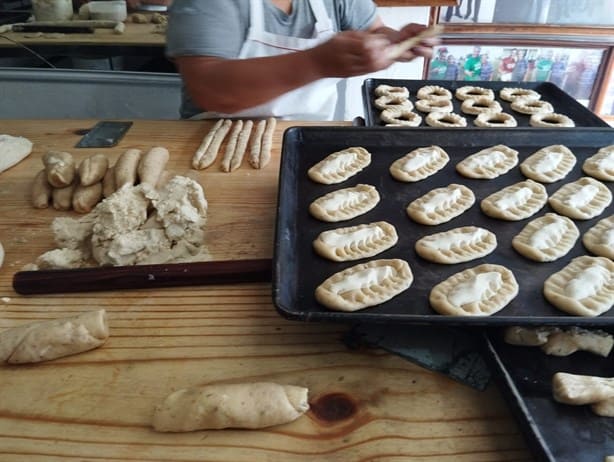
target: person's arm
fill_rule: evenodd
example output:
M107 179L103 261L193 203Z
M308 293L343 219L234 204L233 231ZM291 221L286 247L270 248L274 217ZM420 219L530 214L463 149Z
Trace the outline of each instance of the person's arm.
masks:
M390 42L381 36L364 31L347 31L339 33L325 43L307 50L272 57L252 58L238 60L199 56L181 56L176 58L175 62L193 101L200 107L206 107L209 111L232 113L264 103L289 91L326 77L351 77L381 70L391 65L392 61L387 58L385 51Z

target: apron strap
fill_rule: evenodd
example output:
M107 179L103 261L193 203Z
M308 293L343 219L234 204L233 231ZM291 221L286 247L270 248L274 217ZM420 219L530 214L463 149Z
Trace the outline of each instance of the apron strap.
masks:
M316 20L315 29L315 34L316 36L326 32L333 32L332 22L330 18L324 5L323 0L309 0L310 6Z

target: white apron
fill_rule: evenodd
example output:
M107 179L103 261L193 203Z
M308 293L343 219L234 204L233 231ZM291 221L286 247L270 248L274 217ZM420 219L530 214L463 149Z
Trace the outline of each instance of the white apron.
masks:
M284 94L266 103L241 111L231 114L205 112L195 115L191 119L219 118L224 117L265 117L272 116L283 119L306 120L333 120L337 102L337 84L340 79L336 78L326 78L314 82ZM247 36L239 55L239 59L282 55L286 53L312 48L324 42L334 36L335 32L322 0L308 0L316 21L313 38L301 38L279 35L267 32L264 28L264 9L263 0L250 0L250 25ZM295 71L300 72L300 68Z

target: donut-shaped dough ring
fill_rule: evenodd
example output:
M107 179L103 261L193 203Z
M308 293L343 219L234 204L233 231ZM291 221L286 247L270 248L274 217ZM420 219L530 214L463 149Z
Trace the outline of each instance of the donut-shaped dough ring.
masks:
M548 113L554 112L553 106L549 103L545 101L541 100L531 100L523 98L517 98L511 103L511 107L514 111L525 114Z
M574 127L575 125L572 119L562 114L556 113L537 113L530 116L530 125L534 127L559 128L557 127Z
M476 115L485 112L502 112L502 108L499 102L482 97L476 98L471 98L464 100L461 106L462 112L473 115Z
M410 126L414 127L419 125L422 121L422 117L416 113L408 109L401 107L395 107L393 108L388 108L381 112L380 119L388 126Z
M429 85L420 88L417 93L417 99L434 99L438 100L441 99L452 100L452 93L448 90L443 87L434 85Z
M410 100L403 96L399 96L392 94L388 95L384 95L377 98L374 102L374 106L379 109L382 110L394 107L402 107L411 110L413 109L413 105Z
M392 86L383 84L377 86L374 91L376 96L382 96L386 95L393 96L404 96L405 98L409 98L409 91L407 87Z
M541 95L537 92L533 90L524 88L506 87L501 89L499 95L504 101L512 102L518 98L523 98L535 101L541 99Z
M516 119L511 115L507 113L501 112L494 113L490 112L484 112L477 116L474 122L475 125L481 127L493 128L508 127L516 127L517 123Z
M494 101L495 97L494 92L490 89L474 86L464 86L457 89L455 93L455 97L460 100L463 101L467 99L480 97L484 97Z
M422 112L453 112L453 105L451 100L445 99L420 99L415 102L416 108Z
M465 118L455 113L451 112L430 112L425 119L427 124L430 126L439 128L458 127L466 127L467 123Z

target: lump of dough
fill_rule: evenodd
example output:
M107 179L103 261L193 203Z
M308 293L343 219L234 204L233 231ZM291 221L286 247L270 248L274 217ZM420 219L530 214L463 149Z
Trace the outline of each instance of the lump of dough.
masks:
M98 347L105 343L109 335L108 324L105 309L94 311L89 311L73 317L31 323L5 330L0 332L0 362L13 364L41 362L87 351Z
M26 138L13 136L5 134L0 134L0 173L20 162L31 153L33 145L31 141Z
M61 249L55 249L44 253L37 258L36 263L37 268L41 270L46 269L67 269L83 267L87 258L81 250L63 248Z
M5 254L4 249L1 242L0 243L0 268L2 267L4 260L4 256Z
M308 410L308 388L265 382L205 386L178 390L170 394L163 403L154 409L153 428L158 431L169 432L181 432L205 429L240 428L257 429L287 423L296 419Z

